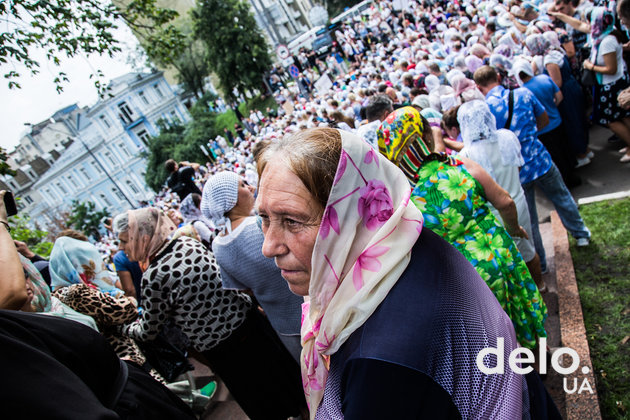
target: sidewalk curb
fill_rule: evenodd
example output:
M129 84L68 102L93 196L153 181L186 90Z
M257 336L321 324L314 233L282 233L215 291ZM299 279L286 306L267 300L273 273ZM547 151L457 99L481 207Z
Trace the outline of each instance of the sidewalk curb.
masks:
M568 389L574 389L574 378L577 378L577 390L586 378L593 391L592 395L587 391L580 394L576 392L572 393L565 392L566 414L568 420L583 419L601 420L601 414L599 406L599 402L584 322L581 303L572 260L569 248L568 235L559 218L557 212L553 211L551 215L552 230L554 243L560 326L561 342L563 347L567 347L576 351L580 359L580 365L574 373L564 377ZM568 366L569 360L561 362L563 366ZM584 374L582 369L588 368L588 373Z
M609 200L625 198L630 197L630 190L628 191L622 191L606 194L599 195L588 197L581 198L577 200L578 205L583 205L598 202Z

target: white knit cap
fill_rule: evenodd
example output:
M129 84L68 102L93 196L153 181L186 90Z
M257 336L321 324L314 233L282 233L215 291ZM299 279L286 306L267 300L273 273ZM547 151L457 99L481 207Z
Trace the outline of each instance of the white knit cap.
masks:
M205 184L203 190L201 205L200 205L203 216L212 220L215 225L218 229L226 228L229 234L231 231L231 224L229 219L225 214L237 205L239 183L241 178L235 172L229 171L222 171L210 177Z

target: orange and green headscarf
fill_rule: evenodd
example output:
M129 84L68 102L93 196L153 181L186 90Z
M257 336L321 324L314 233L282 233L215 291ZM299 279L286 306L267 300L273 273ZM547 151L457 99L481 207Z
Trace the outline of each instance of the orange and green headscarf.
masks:
M377 132L379 151L389 160L396 164L413 184L417 179L419 170L424 161L435 160L446 161L450 158L444 153L432 151L434 144L427 145L423 138L424 130L431 128L424 124L419 112L414 107L402 107L389 114L385 121L383 121Z

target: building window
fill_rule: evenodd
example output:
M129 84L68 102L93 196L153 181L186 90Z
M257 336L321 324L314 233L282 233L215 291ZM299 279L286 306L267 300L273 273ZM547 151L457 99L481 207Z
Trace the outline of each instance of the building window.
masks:
M101 199L105 204L105 206L109 207L113 205L111 203L108 199L105 195L106 194L100 193L99 195Z
M59 190L64 194L68 194L67 190L64 188L60 182L57 182L56 185Z
M91 166L94 167L98 174L103 173L102 169L98 163L97 164L94 160L92 161L91 162Z
M76 183L71 175L68 175L67 178L68 181L71 186L75 186L76 188L77 184L78 183Z
M159 98L164 98L164 94L162 92L160 87L158 83L157 83L153 85L154 89L156 92Z
M28 172L30 177L32 178L36 178L36 174L33 171L29 170Z
M88 173L86 169L82 167L83 168L79 168L79 171L84 178L86 180L90 180L91 178Z
M125 157L131 157L131 155L128 150L126 146L122 141L118 146L119 148L123 153Z
M151 137L145 129L139 130L136 134L141 141L146 145L149 141Z
M112 155L108 150L104 155L109 161L112 165L114 167L116 167L118 164Z
M139 91L141 92L138 92L138 96L140 97L142 101L145 105L149 105L149 102L145 95L143 91Z
M135 186L131 180L127 180L126 182L131 191L135 194L138 194L139 192L139 191L136 186Z
M124 102L124 101L117 105L120 112L120 117L123 121L126 124L130 124L134 119L134 114L133 112L126 102Z
M121 191L118 187L113 187L112 189L113 193L117 196L120 201L125 200L125 197Z
M15 190L19 189L18 188L17 185L13 180L9 180L8 182L10 187Z
M24 196L24 200L25 200L27 204L32 204L34 200L29 196Z
M107 129L111 128L111 124L110 123L105 115L100 115L99 118L103 124L104 124Z

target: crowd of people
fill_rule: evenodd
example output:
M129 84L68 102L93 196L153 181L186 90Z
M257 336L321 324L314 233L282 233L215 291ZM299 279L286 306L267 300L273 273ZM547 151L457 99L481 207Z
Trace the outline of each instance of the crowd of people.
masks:
M578 246L588 246L591 238L568 188L581 183L577 170L597 157L589 147L590 124L607 126L624 146L620 151L622 164L630 161L630 85L624 53L629 46L625 23L630 21L630 0L609 3L587 0L447 2L412 2L398 11L399 2L375 1L366 14L337 28L332 52L321 60L314 52L302 51L296 59L302 73L293 81L274 72L271 82L279 109L257 110L208 144L214 156L210 163L164 162L169 178L156 198L109 220L102 238L97 243L72 230L60 233L48 261L34 254L22 243L10 241L5 208L0 204L0 259L5 265L0 282L0 309L48 314L74 321L72 325L55 319L33 339L28 333L46 317L0 312L0 340L14 350L2 363L24 366L27 356L37 361L39 374L25 375L18 383L31 388L46 370L61 372L79 389L90 388L96 397L72 409L61 400L39 405L69 417L93 405L110 414L184 419L194 414L158 383L169 383L173 372L151 356L159 346L174 346L212 368L251 419L320 418L560 418L535 369L493 376L476 368L478 352L502 342L505 360L517 346L535 350L546 333L543 273L548 267L538 226L535 187L549 198ZM76 349L95 347L101 358L89 372L67 360L73 334L78 337ZM98 387L99 374L121 390L113 397ZM25 394L31 405L38 405L46 390ZM153 400L126 384L155 389ZM14 403L21 401L17 385ZM42 347L52 358L41 357Z

